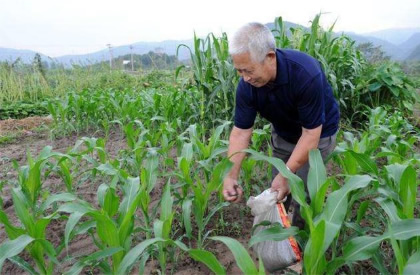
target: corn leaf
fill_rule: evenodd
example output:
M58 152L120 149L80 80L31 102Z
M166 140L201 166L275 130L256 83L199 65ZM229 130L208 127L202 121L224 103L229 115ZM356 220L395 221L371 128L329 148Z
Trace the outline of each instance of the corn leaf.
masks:
M0 272L1 272L4 261L8 258L9 258L13 257L17 255L29 244L34 240L33 238L27 235L22 235L17 238L13 240L9 240L4 242L0 245Z
M160 241L164 241L163 239L159 238L152 238L154 239L149 239L144 241L137 245L133 248L125 255L120 264L116 273L119 274L124 274L128 273L131 267L136 261L139 256L143 253L146 248L155 243Z
M322 187L326 180L326 172L323 160L321 154L319 150L311 150L309 154L309 160L310 168L308 174L308 179L307 186L311 200L315 200L316 195L318 191Z
M190 256L195 260L204 263L210 270L216 274L226 274L226 272L224 268L217 259L214 255L214 254L208 251L197 249L191 249L189 250L188 251Z
M284 228L279 224L276 225L262 230L257 233L250 238L249 245L250 247L257 243L270 240L273 241L281 241L286 239L289 237L294 235L298 233L299 229L298 228L293 226L288 228Z
M258 272L254 262L250 256L245 248L236 240L228 237L223 237L219 236L217 237L210 237L210 239L223 242L231 251L234 256L235 259L238 266L244 274L257 274Z

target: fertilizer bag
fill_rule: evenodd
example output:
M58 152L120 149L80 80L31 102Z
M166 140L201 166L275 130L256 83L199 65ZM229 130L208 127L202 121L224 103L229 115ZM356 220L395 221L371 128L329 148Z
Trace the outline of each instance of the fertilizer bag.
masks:
M268 241L260 242L254 245L253 246L254 251L258 254L263 262L266 269L270 272L281 269L294 264L301 260L301 253L295 239L292 236L282 241ZM277 203L277 192L272 192L269 188L256 197L251 196L247 202L247 206L251 208L251 212L254 217L253 225L259 224L264 221L268 221L272 223L280 223L285 228L290 227L290 222L284 207L283 203ZM255 234L266 228L265 226L260 226L255 229L254 234Z

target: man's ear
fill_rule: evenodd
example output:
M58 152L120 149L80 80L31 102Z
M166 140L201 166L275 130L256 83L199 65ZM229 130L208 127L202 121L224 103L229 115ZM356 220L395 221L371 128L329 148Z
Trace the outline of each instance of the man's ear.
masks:
M270 62L276 61L276 55L275 51L271 50L267 53L266 57L269 61Z

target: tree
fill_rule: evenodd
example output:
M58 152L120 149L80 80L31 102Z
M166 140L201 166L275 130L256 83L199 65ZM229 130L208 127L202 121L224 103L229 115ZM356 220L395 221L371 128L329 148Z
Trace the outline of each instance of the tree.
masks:
M358 45L356 49L363 53L366 59L369 63L376 63L390 60L390 57L385 55L385 53L381 48L381 46L374 46L372 42L366 42L368 43L363 43L359 45Z

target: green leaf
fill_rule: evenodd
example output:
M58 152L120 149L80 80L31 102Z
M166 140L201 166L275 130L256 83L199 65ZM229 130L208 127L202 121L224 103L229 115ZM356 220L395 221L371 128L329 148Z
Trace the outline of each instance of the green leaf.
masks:
M343 258L349 262L360 261L368 259L376 252L379 247L380 243L386 238L386 234L385 236L381 236L377 237L367 236L357 237L352 239L346 243L343 249Z
M399 194L403 205L403 212L408 219L414 218L414 208L416 203L417 187L417 174L414 168L409 165L404 171L401 177L400 186L400 190Z
M275 241L281 241L286 239L289 237L297 234L299 230L298 228L293 226L288 228L284 228L279 224L276 225L262 230L257 233L250 238L249 245L250 247L257 243L270 240Z
M170 183L168 182L164 188L162 197L161 202L161 211L160 220L164 221L168 219L172 216L172 211L173 199L170 192Z
M64 238L66 250L68 250L68 243L70 239L70 236L74 228L81 218L82 218L85 213L81 212L75 212L71 214L66 224L65 231L65 235L64 233L65 238L65 240Z
M68 202L77 199L77 197L72 194L68 193L60 193L62 194L57 194L49 196L45 202L41 205L38 211L39 213L43 213L50 205L56 202Z
M322 217L326 222L327 231L328 233L325 238L324 249L326 249L331 243L340 229L348 210L348 195L351 191L362 188L366 187L372 180L371 176L363 175L365 176L357 175L351 177L347 179L345 185L340 189L331 193L328 197L326 205L323 212Z
M285 163L281 159L272 157L268 157L263 154L250 149L247 149L242 151L245 152L250 153L252 158L256 160L260 160L265 161L269 163L275 167L284 177L288 179L291 192L293 197L300 205L304 206L308 206L306 199L306 195L303 182L299 177L287 169Z
M372 92L376 91L382 87L382 84L379 82L375 82L371 84L368 87L369 91L373 91Z
M363 217L364 217L367 210L370 202L368 201L363 201L360 205L357 211L357 215L356 222L357 223L359 224Z
M345 264L345 260L341 257L337 257L332 260L333 261L328 262L326 273L327 274L336 274L337 269L341 267L341 266Z
M349 151L359 164L363 170L369 173L374 173L372 174L378 175L378 169L375 162L366 154L357 153L351 150L349 150Z
M53 245L48 240L44 239L36 239L35 242L41 245L45 252L48 256L51 261L57 265L59 264L59 263L56 257L57 255L57 254Z
M389 177L393 180L397 188L397 191L399 191L400 187L400 183L402 175L407 167L407 165L397 164L393 164L385 166L386 169Z
M109 217L113 217L117 212L119 207L119 198L116 194L116 193L115 189L111 188L109 188L106 193L104 200L104 204L102 208L102 210L106 212L107 213Z
M403 249L395 239L391 235L390 239L391 245L394 253L398 268L399 272L399 274L402 274L403 272L403 268L405 265L406 260L401 250Z
M227 174L231 169L233 165L233 163L228 159L224 159L216 165L213 169L212 176L210 181L207 186L205 190L205 198L207 201L212 192L219 190L219 189L223 183L223 180Z
M73 266L68 271L63 274L67 275L75 275L80 274L84 267L91 264L92 262L100 260L104 258L109 257L122 250L122 248L120 247L114 247L110 248L106 248L105 250L102 250L95 252L89 256L85 257L82 259L73 264Z
M118 170L114 168L111 164L107 162L107 163L99 165L96 169L107 175L116 175L118 174Z
M323 160L320 151L317 149L313 150L311 150L309 154L309 161L310 167L308 175L308 180L307 185L309 193L311 200L314 200L318 191L325 182L326 180L326 172Z
M29 212L28 207L25 203L25 198L20 188L13 188L12 191L13 204L15 209L16 214L21 222L25 227L29 234L30 235L34 235L35 233L35 223L32 216Z
M182 206L182 213L183 221L187 236L190 240L192 238L192 234L191 217L191 213L192 201L191 199L187 199L183 201Z
M326 226L324 220L321 220L315 228L310 234L310 238L305 248L304 259L304 263L305 271L309 274L317 274L319 269L321 269L323 261L322 258L325 258L323 246L324 242Z
M16 227L11 224L7 216L3 210L0 210L0 223L2 223L4 225L6 233L10 239L15 239L19 236L25 234L25 230L21 228Z
M188 251L191 257L192 258L197 261L204 263L210 270L216 274L226 274L226 272L224 268L217 259L211 252L203 250L197 249L191 249Z
M163 239L159 238L152 238L154 239L149 239L144 241L137 245L128 252L124 257L120 264L116 273L117 274L125 274L129 272L130 271L130 267L134 264L137 259L143 252L146 248L155 243L160 241L164 241Z
M138 177L134 178L129 177L126 183L123 187L124 193L124 198L121 203L119 208L119 212L124 216L127 212L128 213L130 208L138 195L138 194L140 187L140 180Z
M406 219L408 220L403 220L392 223L391 222L391 226L392 236L397 240L407 240L411 238L416 236L420 236L420 219Z
M382 208L388 216L391 222L395 222L401 220L399 216L398 217L398 212L396 207L393 201L389 199L380 197L380 198L375 199L375 200Z
M85 202L83 201L78 201L76 202L70 202L60 206L58 210L56 211L61 212L70 213L79 212L84 213L94 211L96 210L93 208Z
M142 184L146 184L147 188L146 189L147 193L150 193L153 189L157 181L158 156L157 155L153 155L145 160L145 164L144 171L146 171L146 176L144 179L145 182L142 182Z
M0 271L2 270L2 266L5 260L8 258L14 257L24 250L27 245L31 243L31 242L35 240L31 237L27 235L22 235L17 238L13 240L9 240L4 242L0 245Z
M208 214L203 223L204 228L209 222L215 213L216 214L221 209L230 205L230 203L228 202L221 202L223 203L218 203L218 204L214 206Z
M311 201L311 205L314 210L313 216L314 215L315 216L321 213L324 206L325 198L326 198L326 194L330 185L334 180L335 179L331 178L329 180L328 178L317 192L313 201Z
M72 176L70 171L67 165L67 158L63 158L63 160L59 162L60 169L60 173L66 185L67 189L68 192L72 192Z
M25 271L32 275L38 275L39 273L35 271L35 269L28 263L18 256L13 256L15 257L8 258L8 260ZM1 267L0 270L1 272Z
M408 260L403 272L404 275L418 274L420 269L420 251L418 251L412 255L411 256Z
M134 200L135 201L132 201L130 206L123 218L119 228L119 237L121 244L122 245L130 234L131 234L133 229L134 223L134 214L138 206L141 199L147 196L143 189L144 188L140 188Z
M216 237L210 237L210 239L223 242L230 249L233 254L235 259L238 266L244 274L257 274L258 272L257 268L256 268L255 264L245 248L236 240L228 237L223 237L220 236Z

